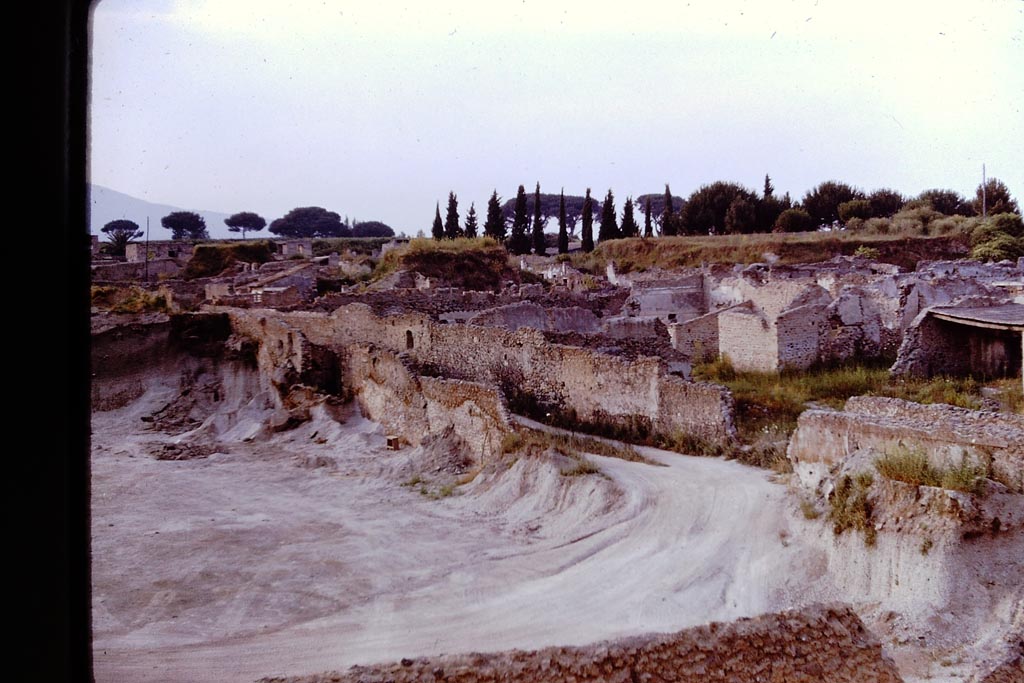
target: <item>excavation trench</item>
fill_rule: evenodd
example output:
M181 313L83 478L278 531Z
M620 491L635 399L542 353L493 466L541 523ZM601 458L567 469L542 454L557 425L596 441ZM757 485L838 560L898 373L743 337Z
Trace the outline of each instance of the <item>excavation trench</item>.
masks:
M960 597L921 589L884 590L864 572L896 571L914 582L909 552L883 544L858 565L846 561L867 552L845 539L835 542L822 522L800 518L793 499L772 473L725 461L640 449L662 467L591 455L601 473L567 477L551 459L523 457L482 471L447 495L414 482L430 455L431 444L388 451L385 431L349 405L319 401L298 425L286 424L287 405L245 348L232 353L192 349L166 329L151 328L95 338L93 357L125 353L128 362L100 364L95 381L92 447L93 636L96 678L101 681L251 681L263 676L305 674L404 657L591 643L597 640L684 628L831 600L853 601L867 623L889 640L933 637L944 626L934 619L959 619L943 646L965 653L963 672L987 641L994 649L1021 616L1019 584L1007 593L1005 573L1018 570L1022 547L1017 540L990 550L997 586L984 587L980 570L962 572ZM907 654L904 675L912 681L925 666ZM973 599L973 613L960 603ZM150 363L130 359L148 354Z

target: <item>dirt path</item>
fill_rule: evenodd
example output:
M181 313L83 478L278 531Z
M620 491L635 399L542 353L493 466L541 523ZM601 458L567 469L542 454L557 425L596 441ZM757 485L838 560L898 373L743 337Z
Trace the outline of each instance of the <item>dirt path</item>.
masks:
M94 636L96 676L99 681L250 681L264 675L308 673L415 655L583 643L630 634L665 631L798 605L808 584L825 582L823 553L797 541L789 534L783 487L769 482L770 474L733 463L644 450L667 468L594 457L605 476L577 477L570 487L555 468L521 459L497 480L463 486L456 496L432 501L395 480L396 456L387 452L374 425L354 417L322 447L311 438L313 423L263 445L245 444L197 461L157 461L145 454L145 444L158 436L128 429L137 415L126 409L95 418L93 470ZM329 453L335 468L305 469L295 463L317 453Z

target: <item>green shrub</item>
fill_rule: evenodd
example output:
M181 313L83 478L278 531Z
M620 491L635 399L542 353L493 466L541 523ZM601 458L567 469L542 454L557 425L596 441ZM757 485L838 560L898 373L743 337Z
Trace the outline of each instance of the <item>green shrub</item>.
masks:
M892 220L889 218L883 218L879 217L869 219L863 224L862 232L871 235L888 235L892 230Z
M844 224L855 218L865 220L872 217L871 205L869 201L865 199L856 199L838 204L838 216Z
M854 252L854 256L867 259L876 260L880 257L880 252L877 248L860 245Z
M971 251L971 258L986 262L995 262L1005 260L1015 260L1024 254L1024 238L1018 238L1005 234L999 234L993 238L974 247Z
M797 232L805 232L814 230L814 221L808 212L802 209L791 208L783 211L777 218L773 227L774 232L790 233Z

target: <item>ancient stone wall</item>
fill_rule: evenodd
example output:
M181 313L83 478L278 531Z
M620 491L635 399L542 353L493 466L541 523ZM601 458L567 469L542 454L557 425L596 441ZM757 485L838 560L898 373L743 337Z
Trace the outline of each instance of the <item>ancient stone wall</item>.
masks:
M775 322L775 330L777 350L777 369L806 369L820 359L820 339L824 331L826 306L822 304L810 304L789 309L779 315Z
M767 372L778 368L778 350L776 330L772 324L759 313L746 306L738 306L720 314L718 319L719 329L719 350L722 356L727 356L737 370Z
M844 411L809 410L800 415L797 428L790 441L787 453L801 482L809 488L816 489L834 467L855 456L863 456L868 466L877 458L901 449L923 452L935 467L957 466L965 459L970 463L990 465L992 477L1017 493L1024 492L1024 416L983 411L972 411L942 404L924 405L902 400L877 397L854 397L848 400Z
M540 331L527 328L512 332L498 328L433 323L426 316L415 314L379 317L367 306L353 303L330 314L307 312L282 313L268 310L223 309L243 328L257 332L258 319L276 319L291 329L300 330L311 343L335 349L352 343L372 343L390 351L407 353L414 362L429 371L450 378L491 383L522 390L563 413L574 414L579 420L642 430L656 428L667 433L679 432L715 441L730 439L735 434L731 396L725 388L710 384L690 383L667 374L661 361L655 358L623 359L585 349L548 343Z
M694 363L714 361L719 355L720 340L719 335L719 310L685 322L668 325L668 330L673 348L687 356Z
M592 311L578 307L560 308L546 308L530 301L522 301L482 311L466 318L466 324L503 328L509 330L515 330L521 327L528 327L544 331L565 332L575 332L590 334L598 332L600 328L599 319Z
M617 339L655 339L667 336L667 328L660 318L652 316L637 317L631 316L615 316L604 319L601 326L601 332L606 336Z
M130 261L126 262L94 265L91 271L93 283L106 282L143 281L146 277L147 271L150 280L155 281L161 276L175 276L181 271L181 267L175 260L167 258L151 260L147 263Z
M451 683L582 683L588 681L627 683L639 681L674 681L678 683L897 683L902 681L892 661L882 654L881 644L865 627L850 607L838 605L822 606L697 627L671 634L643 636L579 647L550 647L541 650L415 658L391 664L354 667L345 673L335 672L303 677L262 679L262 683L356 683L407 683L442 680Z
M906 374L928 377L940 374L991 377L1010 376L1021 373L1023 340L1021 334L1013 331L979 328L939 319L930 314L930 309L925 309L916 318L905 334L892 370L893 374ZM1002 303L1002 300L989 297L967 297L957 300L957 305L969 306Z

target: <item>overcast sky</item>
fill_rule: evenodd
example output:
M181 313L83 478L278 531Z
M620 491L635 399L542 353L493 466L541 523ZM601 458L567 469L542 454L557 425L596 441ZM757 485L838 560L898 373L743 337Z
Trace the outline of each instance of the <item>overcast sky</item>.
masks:
M436 203L456 191L463 218L472 200L481 214L493 188L505 199L539 181L543 192L581 194L588 185L599 198L612 187L620 210L625 196L662 191L666 182L684 198L701 184L728 179L760 191L766 173L796 200L820 181L837 178L866 190L889 186L910 195L937 186L973 196L983 165L1024 201L1024 3L1020 0L846 0L561 2L557 0L474 2L163 0L102 0L93 8L90 181L154 202L225 212L256 211L270 220L297 206L321 206L359 220L379 219L408 234L429 230Z

